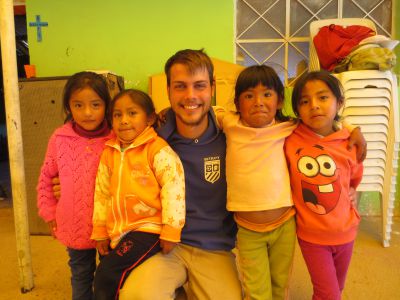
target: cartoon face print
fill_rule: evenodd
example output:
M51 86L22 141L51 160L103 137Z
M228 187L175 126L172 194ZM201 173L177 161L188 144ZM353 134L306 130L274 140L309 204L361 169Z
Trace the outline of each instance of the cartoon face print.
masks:
M118 249L116 251L117 255L121 256L121 257L130 250L133 246L133 242L130 240L126 240L128 241L123 241L119 246L118 244Z
M322 215L327 214L333 210L336 206L340 197L341 191L340 180L335 162L330 155L326 152L322 146L317 145L303 149L298 149L296 153L299 155L297 166L301 182L303 201L308 208L315 213Z

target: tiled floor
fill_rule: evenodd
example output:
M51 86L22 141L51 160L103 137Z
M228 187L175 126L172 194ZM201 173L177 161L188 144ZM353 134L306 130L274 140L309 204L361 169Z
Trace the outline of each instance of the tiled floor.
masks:
M18 282L19 271L18 267L14 225L12 208L8 205L4 205L0 210L0 233L2 244L0 248L0 299L9 300L15 299L30 300L54 300L71 299L69 280L69 270L67 264L67 256L64 247L48 236L31 236L30 240L35 288L29 293L21 294ZM391 246L387 248L382 247L380 241L380 219L375 217L363 218L345 288L342 299L352 299L390 300L400 299L400 218L396 218L393 227ZM300 252L297 247L295 257L293 273L290 288L290 300L305 300L311 299L312 288L307 271Z

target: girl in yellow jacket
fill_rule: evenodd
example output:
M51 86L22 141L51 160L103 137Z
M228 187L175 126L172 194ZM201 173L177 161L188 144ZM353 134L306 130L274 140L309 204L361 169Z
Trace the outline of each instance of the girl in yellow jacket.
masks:
M96 181L92 239L96 240L96 248L103 257L96 272L94 284L95 299L116 299L124 280L132 269L162 249L163 253L167 254L180 240L180 235L185 219L185 191L183 167L179 158L163 139L159 137L152 126L156 119L154 105L150 97L145 93L138 90L126 90L117 95L111 103L111 113L113 130L116 136L107 142L100 161Z

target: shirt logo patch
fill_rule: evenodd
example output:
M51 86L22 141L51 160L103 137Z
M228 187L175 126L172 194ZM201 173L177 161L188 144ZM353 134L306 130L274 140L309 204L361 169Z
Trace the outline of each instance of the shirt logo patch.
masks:
M217 181L220 177L220 162L219 157L212 157L210 158L206 158L204 164L204 168L205 180L211 183L213 183Z

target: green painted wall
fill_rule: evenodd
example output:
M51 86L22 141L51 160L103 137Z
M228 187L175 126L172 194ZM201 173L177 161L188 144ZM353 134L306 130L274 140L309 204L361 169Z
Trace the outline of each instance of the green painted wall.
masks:
M210 56L234 62L234 27L233 0L216 1L212 0L191 1L185 0L155 0L151 1L131 0L73 0L65 1L43 0L26 0L27 23L35 21L35 16L40 15L42 21L48 22L48 27L42 28L43 42L37 42L37 29L28 25L28 38L31 63L37 66L37 77L68 75L86 69L110 70L125 77L127 87L136 87L147 90L148 86L148 77L153 74L162 73L164 64L169 57L178 50L186 48L204 48Z

